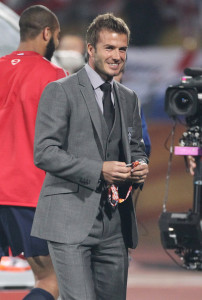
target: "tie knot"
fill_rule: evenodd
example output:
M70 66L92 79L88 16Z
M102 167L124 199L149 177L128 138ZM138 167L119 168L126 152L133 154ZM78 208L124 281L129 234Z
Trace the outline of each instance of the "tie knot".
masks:
M103 92L110 91L111 91L111 84L108 82L103 83L100 87L100 88Z

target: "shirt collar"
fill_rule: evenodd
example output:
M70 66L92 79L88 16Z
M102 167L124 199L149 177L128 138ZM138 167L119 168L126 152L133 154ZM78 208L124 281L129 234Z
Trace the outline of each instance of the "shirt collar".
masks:
M38 52L32 51L13 51L12 54L20 56L33 56L33 55L37 56L41 56Z
M94 89L94 90L98 88L105 82L97 72L90 67L88 63L85 65L85 69L87 73L92 85ZM113 78L110 82L113 88Z

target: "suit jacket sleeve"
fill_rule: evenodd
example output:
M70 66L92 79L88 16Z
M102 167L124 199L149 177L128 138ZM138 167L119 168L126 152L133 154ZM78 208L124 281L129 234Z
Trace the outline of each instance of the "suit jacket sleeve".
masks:
M142 128L142 134L145 146L145 151L148 157L150 156L151 150L151 143L147 127L146 121L144 115L143 111L141 108L141 112Z
M131 134L130 146L131 154L131 161L142 160L148 163L148 158L145 152L145 145L142 134L142 122L140 114L140 110L139 103L138 99L135 93L133 91L133 97L134 97L136 101L134 102L132 122L132 126L130 134Z
M34 153L34 162L36 166L55 176L84 186L95 191L100 177L103 162L90 159L86 157L75 157L74 154L68 151L68 138L67 140L69 126L71 126L71 108L66 94L62 86L59 81L49 84L45 89L40 100L37 116L35 130Z

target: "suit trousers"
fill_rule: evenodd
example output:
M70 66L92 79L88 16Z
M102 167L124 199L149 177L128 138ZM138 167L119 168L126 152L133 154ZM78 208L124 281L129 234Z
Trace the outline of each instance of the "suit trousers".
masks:
M108 203L103 204L101 201L94 224L87 238L80 244L72 244L58 243L50 241L48 243L50 253L57 276L59 286L60 296L62 300L126 300L126 295L128 268L128 251L124 243L121 228L121 223L118 208L115 209Z

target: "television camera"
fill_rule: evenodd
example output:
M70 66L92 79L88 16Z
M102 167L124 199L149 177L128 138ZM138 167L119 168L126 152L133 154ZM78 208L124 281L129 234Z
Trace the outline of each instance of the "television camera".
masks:
M186 123L187 131L185 131L179 141L179 146L174 147L174 155L183 155L186 161L189 155L194 156L196 165L193 182L194 185L193 206L189 211L180 213L174 212L167 212L165 203L164 202L163 211L159 220L159 226L162 246L166 251L172 249L182 262L181 266L188 269L197 270L202 271L202 69L188 68L184 70L185 77L183 76L179 85L167 87L165 97L165 110L169 117L173 118L174 120L184 118ZM176 261L170 254L169 256L175 261Z

